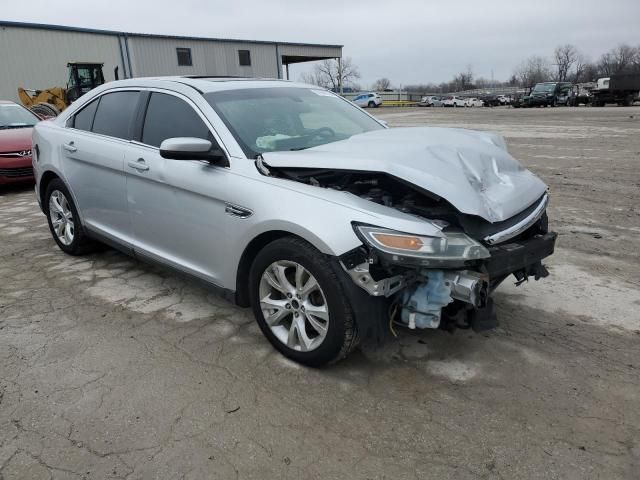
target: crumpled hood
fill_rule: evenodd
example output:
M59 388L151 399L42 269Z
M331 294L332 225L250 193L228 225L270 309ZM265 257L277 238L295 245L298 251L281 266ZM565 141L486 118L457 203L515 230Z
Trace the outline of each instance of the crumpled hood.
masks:
M304 168L379 172L388 174L415 185L445 199L463 213L479 216L493 223L505 220L527 208L543 195L547 187L540 179L524 168L508 153L503 138L496 134L460 129L425 127L411 128L393 128L374 131L353 136L348 139L300 151L263 153L263 159L268 166L287 168Z

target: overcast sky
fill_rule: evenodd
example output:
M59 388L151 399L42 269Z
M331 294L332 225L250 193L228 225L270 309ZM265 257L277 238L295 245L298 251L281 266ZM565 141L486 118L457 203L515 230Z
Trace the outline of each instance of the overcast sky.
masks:
M336 44L344 44L344 55L352 58L362 74L360 82L365 88L379 77L389 77L395 86L448 80L471 64L474 75L488 78L507 79L521 60L531 55L551 56L555 46L561 43L573 43L583 52L594 59L620 42L640 46L640 0L456 0L438 1L416 0L339 0L243 0L109 0L96 2L89 0L0 0L2 20L59 24L136 32ZM308 67L296 66L291 71L294 80Z

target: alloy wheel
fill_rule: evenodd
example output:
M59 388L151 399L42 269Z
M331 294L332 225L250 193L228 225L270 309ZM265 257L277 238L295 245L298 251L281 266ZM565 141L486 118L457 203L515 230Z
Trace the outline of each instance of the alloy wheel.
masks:
M49 214L52 226L56 236L63 245L68 246L74 241L75 229L73 214L68 201L63 193L58 190L54 190L49 197Z
M266 323L275 337L286 346L297 351L306 352L314 350L322 344L326 337L329 325L329 313L327 300L315 277L303 266L293 261L279 260L268 266L262 274L259 286L260 307Z

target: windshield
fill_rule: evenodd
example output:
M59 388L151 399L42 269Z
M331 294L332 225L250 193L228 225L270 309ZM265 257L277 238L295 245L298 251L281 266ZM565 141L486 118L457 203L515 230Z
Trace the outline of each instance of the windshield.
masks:
M32 127L40 120L37 116L28 110L16 104L0 104L0 129L19 128Z
M206 99L221 117L249 158L254 158L260 153L277 151L300 150L345 139L357 134L384 128L383 126L358 108L329 92L320 89L287 87L228 90L204 94Z
M542 84L537 84L534 89L534 92L553 92L557 84L553 83L544 83Z

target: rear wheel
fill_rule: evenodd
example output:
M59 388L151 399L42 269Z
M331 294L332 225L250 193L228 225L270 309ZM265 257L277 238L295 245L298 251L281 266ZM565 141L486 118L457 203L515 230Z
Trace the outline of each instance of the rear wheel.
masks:
M263 333L274 347L284 355L302 364L316 367L335 362L345 357L358 343L353 311L329 258L301 239L289 237L274 241L258 253L250 270L250 297L254 315Z
M90 251L94 250L97 245L94 241L87 237L80 222L79 216L70 193L64 183L59 179L54 179L48 184L43 202L50 230L55 241L61 250L70 255L81 255Z

